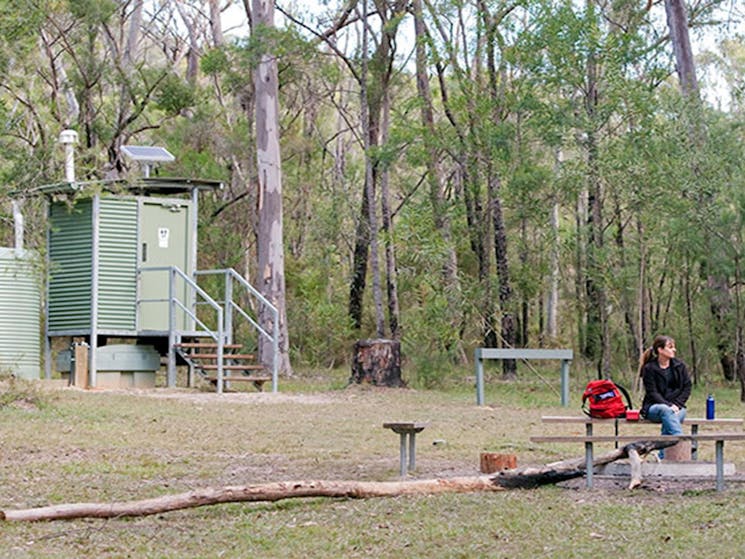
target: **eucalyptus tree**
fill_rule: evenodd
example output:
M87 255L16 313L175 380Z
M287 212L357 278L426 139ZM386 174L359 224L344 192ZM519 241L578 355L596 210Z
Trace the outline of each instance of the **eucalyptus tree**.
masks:
M675 61L682 102L682 115L687 123L686 145L689 149L692 157L690 168L694 181L699 183L695 196L700 204L708 204L713 200L702 183L702 166L707 163L699 158L704 153L708 135L705 125L701 97L689 33L689 19L687 5L681 0L665 0L665 8L670 36L670 41ZM732 305L728 274L705 256L703 264L707 278L708 290L713 326L716 336L720 362L725 378L733 380L736 374L745 379L745 341L741 338L742 327L738 324L739 334L732 340L731 325ZM704 3L702 11L699 7L698 17L704 17L718 2Z
M412 5L414 20L415 39L416 83L421 111L422 135L421 142L425 145L426 159L426 177L429 187L429 197L432 208L434 226L441 238L445 253L442 268L444 287L448 302L446 311L454 332L460 332L463 326L462 297L458 268L458 259L452 231L451 220L446 196L447 186L444 166L441 161L444 150L439 144L435 119L435 108L430 84L428 48L432 48L429 34L426 27L421 0L413 0ZM466 359L461 340L456 338L454 352L463 363Z
M275 331L279 334L280 371L291 374L287 321L285 283L282 182L280 147L280 118L278 96L279 91L277 61L270 38L274 23L274 0L252 0L252 34L257 41L262 41L260 58L254 70L254 79L256 95L256 145L258 177L259 220L258 227L258 287L263 296L276 307L279 324ZM271 366L274 352L270 341L262 335L259 342L259 357L267 368ZM259 315L260 322L266 331L271 331L274 318L263 305Z
M478 280L482 295L473 307L480 313L483 345L490 347L513 347L516 341L507 239L502 212L500 165L501 160L499 136L508 129L505 125L508 112L504 95L509 86L503 73L502 38L499 29L516 5L501 2L493 10L485 3L471 4L425 1L428 28L426 37L432 51L431 57L437 73L437 82L442 108L442 151L448 155L457 170L451 176L462 195L470 247L476 259ZM495 306L492 295L492 261L488 252L490 247L494 248L499 298L499 311ZM503 373L507 377L515 376L515 362L505 361ZM498 329L495 322L502 324Z
M386 270L385 278L388 298L388 330L393 338L399 337L400 320L399 314L390 202L388 198L389 164L381 155L389 130L390 120L391 90L396 72L397 42L398 32L407 4L404 0L382 1L356 0L334 8L330 22L310 24L302 18L284 11L285 15L307 32L316 37L332 53L337 56L351 76L359 91L358 122L353 131L362 150L365 166L352 258L348 305L349 320L356 331L362 329L365 295L369 269L371 270L375 329L376 336L383 337L386 333L382 295L382 280L378 252L381 239L379 204L386 238L385 256ZM351 56L339 47L351 33Z

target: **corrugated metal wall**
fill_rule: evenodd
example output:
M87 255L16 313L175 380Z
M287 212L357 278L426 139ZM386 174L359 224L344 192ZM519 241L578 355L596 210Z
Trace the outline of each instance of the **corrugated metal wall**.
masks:
M19 251L9 248L0 248L0 324L0 371L13 373L23 378L40 378L41 333L40 328L40 289L41 281L39 276L38 263L34 262L35 254L28 251Z
M92 200L79 200L71 210L66 203L54 202L50 204L50 240L48 249L50 262L48 332L87 329L91 328L92 251Z
M102 197L100 207L99 244L99 290L98 329L127 330L135 330L136 326L137 250L138 204L135 199L122 199Z

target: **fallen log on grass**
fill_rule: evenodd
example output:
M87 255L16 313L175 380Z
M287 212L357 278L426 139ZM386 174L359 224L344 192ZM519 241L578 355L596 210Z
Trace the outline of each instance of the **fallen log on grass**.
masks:
M29 521L84 518L111 518L129 516L144 516L182 509L231 502L270 502L292 498L324 497L339 498L367 498L422 494L487 491L498 491L503 489L494 484L491 475L442 479L402 481L396 482L334 481L289 481L240 486L231 486L216 488L206 488L175 495L170 495L143 500L112 503L84 503L64 504L21 510L0 510L0 519L8 521Z
M351 481L291 481L202 489L179 494L140 500L110 503L75 503L16 510L0 510L0 520L17 521L67 520L81 518L111 518L145 516L183 509L231 502L271 502L293 498L321 497L362 499L366 498L505 490L509 488L534 487L579 477L584 474L585 466L584 459L573 459L536 468L529 468L506 471L494 476L477 476L389 482ZM598 457L592 464L601 465L629 456L629 450L638 455L643 455L655 449L670 445L666 443L640 441Z

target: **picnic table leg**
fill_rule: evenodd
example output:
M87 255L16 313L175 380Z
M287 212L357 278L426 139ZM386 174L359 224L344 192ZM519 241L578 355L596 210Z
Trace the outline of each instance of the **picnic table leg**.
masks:
M586 486L588 489L593 487L593 444L590 440L585 442L586 474Z
M691 442L691 459L695 461L697 458L698 441L694 439ZM691 434L695 436L698 434L698 424L691 424Z
M615 418L614 424L615 432L615 436L618 437L619 433L619 418ZM614 444L614 446L617 450L619 444L617 439Z
M724 463L723 452L724 440L717 440L715 443L716 469L716 491L724 491Z

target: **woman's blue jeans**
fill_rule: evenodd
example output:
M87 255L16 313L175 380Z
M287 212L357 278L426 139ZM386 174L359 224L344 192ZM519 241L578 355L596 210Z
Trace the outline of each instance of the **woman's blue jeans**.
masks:
M646 417L649 421L657 422L662 424L661 435L676 435L683 434L681 423L683 422L686 416L686 408L681 408L677 413L673 411L671 407L665 404L653 404L647 412ZM664 458L664 448L659 451L660 460Z
M662 424L661 435L678 435L683 434L682 424L686 416L686 408L681 408L677 413L673 411L671 407L665 404L652 404L647 412L646 417L650 421Z

